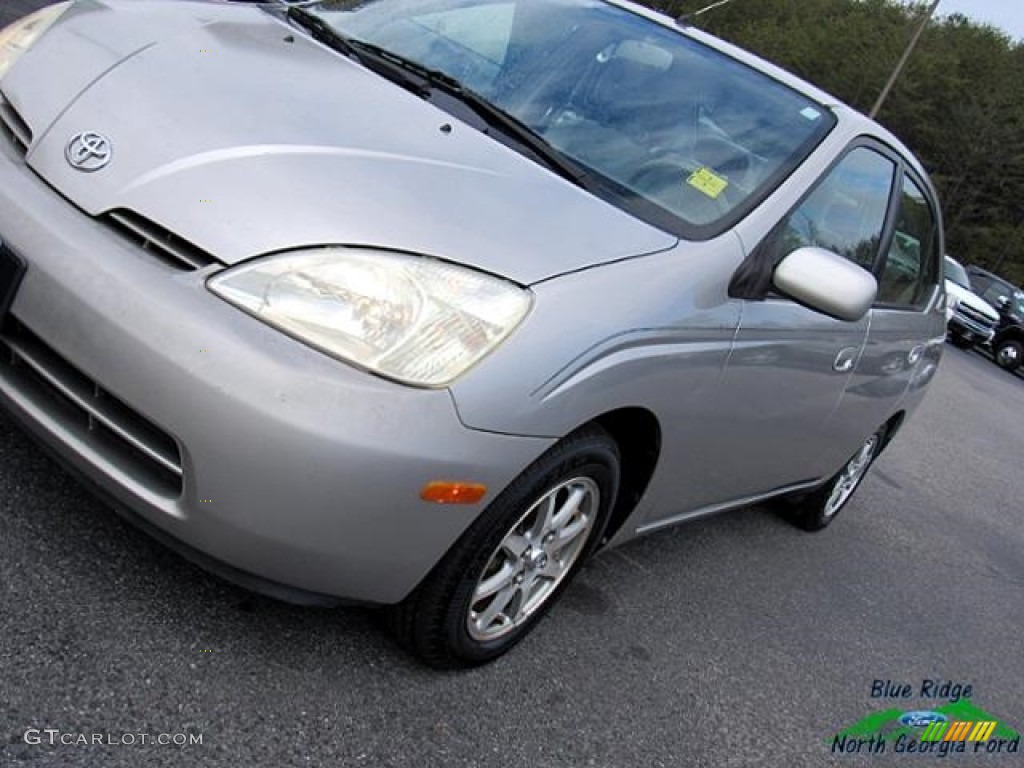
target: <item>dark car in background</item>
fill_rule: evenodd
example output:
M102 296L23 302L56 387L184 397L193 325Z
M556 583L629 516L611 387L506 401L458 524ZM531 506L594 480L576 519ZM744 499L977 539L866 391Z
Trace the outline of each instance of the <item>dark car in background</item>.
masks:
M999 310L1000 318L991 345L996 363L1006 370L1013 371L1018 369L1024 361L1024 290L993 273L976 266L969 266L967 271L975 292Z

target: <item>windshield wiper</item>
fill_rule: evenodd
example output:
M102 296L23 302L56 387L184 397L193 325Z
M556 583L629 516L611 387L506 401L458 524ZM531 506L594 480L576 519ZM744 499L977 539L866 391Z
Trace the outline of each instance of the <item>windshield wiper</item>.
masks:
M323 19L315 14L298 5L289 5L286 12L287 18L297 23L309 31L315 39L334 49L350 58L361 60L350 39L341 34Z
M582 187L587 186L587 172L560 152L538 133L521 121L449 75L379 46L344 35L320 17L300 6L288 6L287 16L310 32L314 38L381 75L426 98L433 89L440 90L461 102L486 123L525 149L538 160L565 178Z
M462 85L459 81L440 72L443 79L439 81L431 80L431 82L459 100L490 125L526 149L538 159L550 168L582 188L587 186L587 172L553 146L541 135L514 116L507 112L476 92Z
M429 95L429 90L425 86L425 77L421 75L419 79L412 79L406 74L413 71L404 60L379 47L348 36L340 32L319 16L298 5L290 5L286 12L287 17L307 30L318 41L354 60L423 97Z

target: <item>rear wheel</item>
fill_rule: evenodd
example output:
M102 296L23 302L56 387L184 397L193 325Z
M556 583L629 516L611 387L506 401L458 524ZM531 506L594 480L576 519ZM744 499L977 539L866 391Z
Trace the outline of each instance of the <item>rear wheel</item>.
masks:
M389 609L391 627L400 643L426 663L439 667L474 666L500 656L524 637L554 602L599 541L616 494L619 476L619 454L614 440L598 427L588 427L566 438L528 467L476 520L420 586L401 604Z
M1017 340L1012 339L1003 341L996 345L994 352L995 360L998 365L1006 370L1013 371L1019 367L1024 359L1024 344Z
M845 506L856 490L880 451L884 441L885 429L883 428L868 437L858 450L849 460L839 472L820 488L808 494L786 500L787 508L791 519L799 527L812 532L821 530L828 526Z

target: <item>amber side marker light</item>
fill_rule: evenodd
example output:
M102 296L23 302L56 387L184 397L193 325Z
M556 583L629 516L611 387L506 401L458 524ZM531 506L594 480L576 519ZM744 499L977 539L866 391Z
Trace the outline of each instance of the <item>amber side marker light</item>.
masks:
M444 481L432 481L425 484L420 493L421 499L429 502L441 504L474 504L480 501L485 495L488 489L484 484Z

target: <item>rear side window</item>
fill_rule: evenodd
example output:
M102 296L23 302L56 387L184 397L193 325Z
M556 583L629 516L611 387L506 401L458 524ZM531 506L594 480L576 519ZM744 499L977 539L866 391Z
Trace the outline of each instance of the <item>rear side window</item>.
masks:
M938 282L939 273L938 228L936 218L924 192L910 177L904 175L894 233L879 279L878 302L884 305L905 308L923 309L927 304Z

